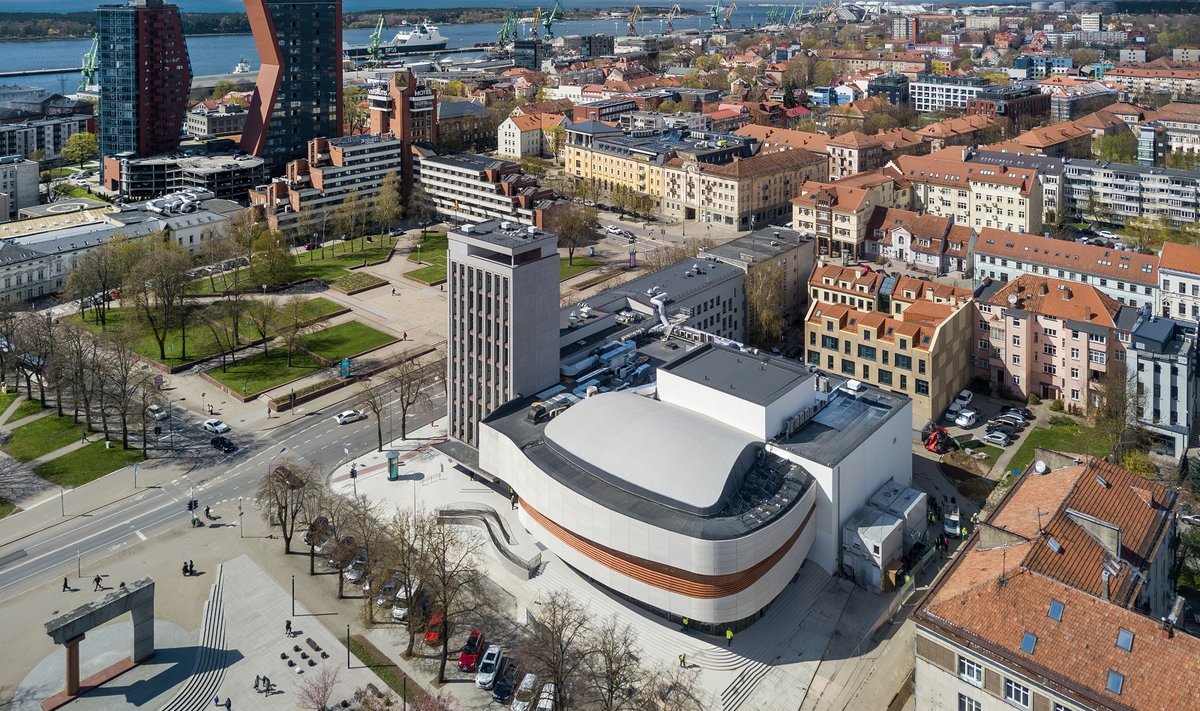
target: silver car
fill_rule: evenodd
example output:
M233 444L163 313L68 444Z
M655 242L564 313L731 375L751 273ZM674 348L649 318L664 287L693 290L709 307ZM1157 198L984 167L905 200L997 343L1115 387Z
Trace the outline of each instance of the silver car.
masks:
M484 689L491 689L495 683L501 661L503 658L503 653L502 648L498 645L490 645L486 651L479 665L475 680L478 687Z

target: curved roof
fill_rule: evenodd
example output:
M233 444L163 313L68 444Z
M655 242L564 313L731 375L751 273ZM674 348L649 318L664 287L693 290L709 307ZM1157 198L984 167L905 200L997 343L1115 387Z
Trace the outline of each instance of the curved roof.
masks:
M697 515L712 516L721 510L753 464L761 443L746 433L684 408L626 392L613 392L590 396L547 423L543 438L554 451L612 485L660 504Z

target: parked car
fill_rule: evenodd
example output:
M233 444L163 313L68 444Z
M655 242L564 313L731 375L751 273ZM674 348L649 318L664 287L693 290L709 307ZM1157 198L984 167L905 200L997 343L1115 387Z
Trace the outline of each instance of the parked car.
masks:
M1016 435L1015 430L1010 425L999 423L992 424L988 423L986 430L986 434L990 434L994 432L1002 433L1011 439L1015 439Z
M169 413L164 409L157 405L151 404L153 405L148 406L146 411L148 416L153 420L158 421L164 420L169 417Z
M425 643L432 646L440 644L442 636L442 623L444 616L442 612L435 612L430 618L424 637Z
M331 528L327 516L317 516L309 525L304 537L304 541L305 545L319 545L326 539L330 537Z
M338 413L335 417L335 421L340 425L351 423L361 420L366 419L366 414L359 410L355 409L351 409Z
M605 225L604 231L608 234L616 236L621 236L622 230L614 225Z
M208 431L215 434L223 434L229 432L231 428L221 420L213 418L214 419L208 419L203 422L203 428Z
M512 694L519 674L519 665L516 659L512 657L505 657L502 662L500 670L493 688L492 698L496 702L502 704L506 702Z
M391 612L393 620L403 622L408 619L409 609L408 600L402 594L398 594L393 601Z
M515 692L512 704L512 711L530 711L537 698L537 687L538 679L536 675L532 673L526 673L522 679L519 686Z
M1015 414L1009 413L996 416L991 422L1002 424L1006 424L1017 430L1022 430L1025 426L1025 421Z
M1097 235L1106 239L1114 240L1119 239L1120 236L1113 232L1109 230L1098 230Z
M957 402L953 402L947 409L944 414L943 418L946 423L954 424L963 406Z
M1001 408L1001 414L1010 413L1018 415L1027 421L1035 419L1035 416L1033 412L1027 408L1014 406L1006 406Z
M376 606L381 607L388 605L395 599L399 586L399 581L397 576L394 574L387 578L387 579L379 589L376 596Z
M236 451L237 447L229 438L222 436L215 436L210 441L211 445L222 453L231 453Z
M1011 442L1011 438L1006 434L998 431L989 433L984 436L983 441L987 443L1002 447L1007 447Z
M954 401L960 408L967 407L973 400L973 394L970 390L964 389L956 397Z
M498 645L493 644L488 647L478 665L478 673L477 671L475 682L478 687L484 689L490 689L494 686L499 669L503 656L502 648Z
M955 419L955 424L962 428L971 428L977 424L980 412L971 408L962 408Z
M1183 513L1178 516L1180 521L1192 525L1200 526L1200 515L1188 513Z
M546 683L542 688L538 702L536 707L536 711L553 711L554 707L555 693L555 684L551 683Z
M458 667L460 671L475 671L479 665L480 661L480 656L487 647L485 638L483 633L477 629L473 629L470 634L466 643L460 652Z

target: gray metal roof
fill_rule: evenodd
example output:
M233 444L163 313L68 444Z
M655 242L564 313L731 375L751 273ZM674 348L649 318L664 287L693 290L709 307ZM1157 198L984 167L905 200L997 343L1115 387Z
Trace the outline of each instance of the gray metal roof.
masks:
M976 150L970 152L967 161L975 163L981 163L993 165L1003 165L1027 169L1035 169L1042 173L1056 175L1061 175L1064 170L1064 164L1062 158L1028 155L1004 152Z
M672 508L702 516L713 515L723 508L732 491L739 487L761 444L745 432L690 410L628 392L611 392L588 397L550 422L545 428L545 441L557 453L617 487Z
M440 163L470 170L482 171L517 166L514 162L467 153L458 153L439 156L434 156L422 159L422 163Z
M768 405L813 376L803 364L793 360L766 354L753 354L714 344L708 344L663 367L670 373L716 390L762 406Z
M768 226L731 241L705 250L702 256L710 255L729 262L747 263L751 261L766 261L794 248L800 243L812 241L814 237L788 228L776 226Z
M862 391L856 394L839 389L833 392L830 401L807 423L789 437L776 440L777 444L809 460L831 467L837 466L847 456L861 446L868 437L911 401L908 397L864 384ZM832 381L836 381L835 377L826 375Z
M488 220L483 222L464 225L450 231L459 239L475 239L509 249L517 249L545 239L554 239L557 243L557 238L554 233L515 222L510 222L508 229L502 228L502 222L494 220Z

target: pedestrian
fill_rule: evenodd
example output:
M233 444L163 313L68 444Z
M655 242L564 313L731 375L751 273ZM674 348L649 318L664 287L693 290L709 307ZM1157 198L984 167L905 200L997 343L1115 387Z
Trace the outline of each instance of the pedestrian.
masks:
M681 668L686 667L686 655L685 653L681 653L678 658L679 658L680 666Z
M85 429L82 434L81 444L82 443L86 443L88 440L87 436L87 432Z
M195 575L194 562L190 560L188 562L188 574L191 575Z
M263 679L264 689L265 693L270 693L272 686L272 684L268 676L263 675Z
M725 634L727 641L727 646L731 648L733 637L733 633L731 629L727 627Z
M402 335L402 341L406 341L408 340L407 336L407 332L403 332Z
M961 530L961 536L964 540L968 537L969 533L968 529L966 525L964 525Z
M70 589L67 577L64 577L62 591L67 592L65 591L70 591Z
M94 591L101 590L103 588L102 583L102 577L98 574L94 579Z
M290 638L292 635L292 624L289 618L285 623L285 636Z
M231 710L231 697L227 697L225 703L225 707L227 711Z
M688 632L689 622L689 618L685 616L681 619L682 624L681 631Z
M188 566L186 561L185 561L182 566L182 572L184 576L188 576Z
M206 518L211 518L210 509L210 507L206 505L205 510L205 514Z
M396 291L395 287L392 287L391 290L391 295L394 296L396 295Z
M261 680L261 676L257 675L256 675L254 683L254 689L257 693L259 691Z
M972 513L971 522L974 525L978 524L979 520L979 513L977 512L973 514Z

